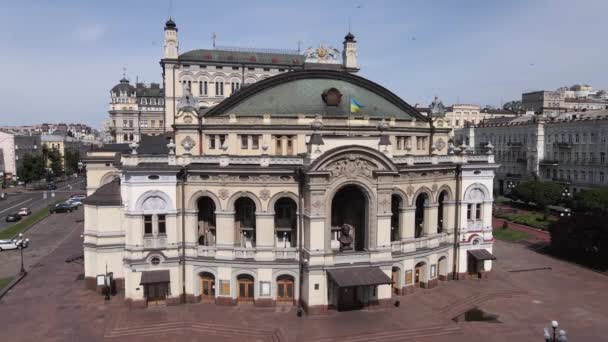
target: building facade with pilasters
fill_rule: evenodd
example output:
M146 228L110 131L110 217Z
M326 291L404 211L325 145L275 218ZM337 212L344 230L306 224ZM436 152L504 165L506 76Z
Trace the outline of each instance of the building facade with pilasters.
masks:
M131 144L129 152L106 150L90 152L87 159L89 197L85 204L85 275L89 288L96 288L95 278L109 270L129 304L136 307L159 303L206 302L228 305L251 302L264 307L281 303L301 304L310 313L389 305L393 296L436 286L439 281L487 274L492 269L492 185L495 167L492 150L479 155L454 153L447 145L450 128L432 127L432 122L390 91L373 82L344 71L306 70L280 74L248 86L209 110L200 110L183 100L174 119L174 134L153 146L144 142ZM353 112L348 99L353 98L363 106Z

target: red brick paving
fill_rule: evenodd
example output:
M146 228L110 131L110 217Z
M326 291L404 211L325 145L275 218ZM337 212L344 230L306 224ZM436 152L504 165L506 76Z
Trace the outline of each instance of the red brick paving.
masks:
M262 309L249 306L221 307L210 304L195 304L139 310L128 310L116 296L107 304L99 294L84 290L83 281L76 278L82 273L82 264L64 262L65 258L81 250L80 228L72 231L62 245L42 260L39 266L31 269L29 275L0 302L0 314L3 324L3 336L11 336L11 341L185 341L366 341L469 341L473 342L526 341L542 341L542 328L554 319L558 320L568 332L571 341L597 341L608 333L608 277L535 253L520 245L496 242L494 252L498 259L490 279L441 282L437 288L395 298L401 301L400 307L374 311L359 311L331 314L327 316L297 318L292 307L281 307ZM468 322L455 324L450 318L474 306L498 315L501 323Z

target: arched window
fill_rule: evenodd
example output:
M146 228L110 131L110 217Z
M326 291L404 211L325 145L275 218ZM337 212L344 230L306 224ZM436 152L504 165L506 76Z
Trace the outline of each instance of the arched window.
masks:
M144 212L143 218L144 236L151 237L163 236L167 234L167 220L166 213L169 206L163 197L153 195L146 198L141 204L140 209Z
M425 215L424 211L429 202L429 198L426 193L422 193L417 196L415 203L416 208L415 211L415 238L419 238L422 237L423 230L425 222Z
M283 248L293 247L296 245L297 225L297 206L293 199L287 197L283 197L276 201L274 207L275 217L274 215L275 233L275 243L276 247Z
M442 233L447 227L447 221L445 216L445 212L444 203L448 198L448 192L446 191L442 191L439 196L438 201L438 219L437 223L438 225L437 229L438 233Z
M332 240L336 241L335 245L342 251L352 251L350 250L362 251L366 249L367 243L368 202L365 194L358 186L348 185L339 190L335 195L332 201L331 214L331 218Z
M198 241L199 245L211 246L215 245L216 239L216 214L215 216L216 207L214 201L210 197L204 196L199 198L197 202L198 214Z
M393 194L391 197L391 241L400 241L400 234L402 227L400 216L400 210L402 206L403 201L399 195Z
M250 198L242 197L235 201L235 223L236 231L239 236L237 241L240 241L241 247L252 248L256 246L256 205Z

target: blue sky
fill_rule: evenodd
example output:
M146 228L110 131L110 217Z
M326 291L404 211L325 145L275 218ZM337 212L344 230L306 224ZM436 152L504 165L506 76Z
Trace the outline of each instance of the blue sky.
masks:
M547 0L511 1L342 1L335 0L277 1L197 1L173 0L172 14L179 28L180 52L211 47L211 34L216 31L218 45L269 48L296 48L299 39L303 48L324 43L340 48L351 16L351 27L358 41L360 74L389 88L410 104L428 104L436 94L448 105L454 102L499 105L503 101L520 98L522 91L554 88L584 82L599 88L608 88L608 46L606 42L608 1L551 1ZM161 70L158 63L161 56L163 25L169 13L169 1L118 0L94 1L16 1L0 0L0 45L0 124L29 124L43 122L84 122L97 127L107 116L109 90L121 77L124 64L131 81L161 82Z

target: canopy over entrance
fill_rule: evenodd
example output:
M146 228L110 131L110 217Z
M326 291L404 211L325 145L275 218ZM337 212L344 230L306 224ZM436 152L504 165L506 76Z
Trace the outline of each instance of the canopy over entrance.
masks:
M159 270L157 271L146 271L142 272L141 282L140 283L141 285L161 283L165 283L170 282L170 274L169 270Z
M475 250L469 250L468 252L471 256L472 257L478 261L491 260L496 260L496 257L489 252L485 249L477 249Z
M357 267L355 268L335 269L327 270L328 273L332 280L340 287L366 286L386 284L391 284L392 282L391 278L387 275L378 267Z

